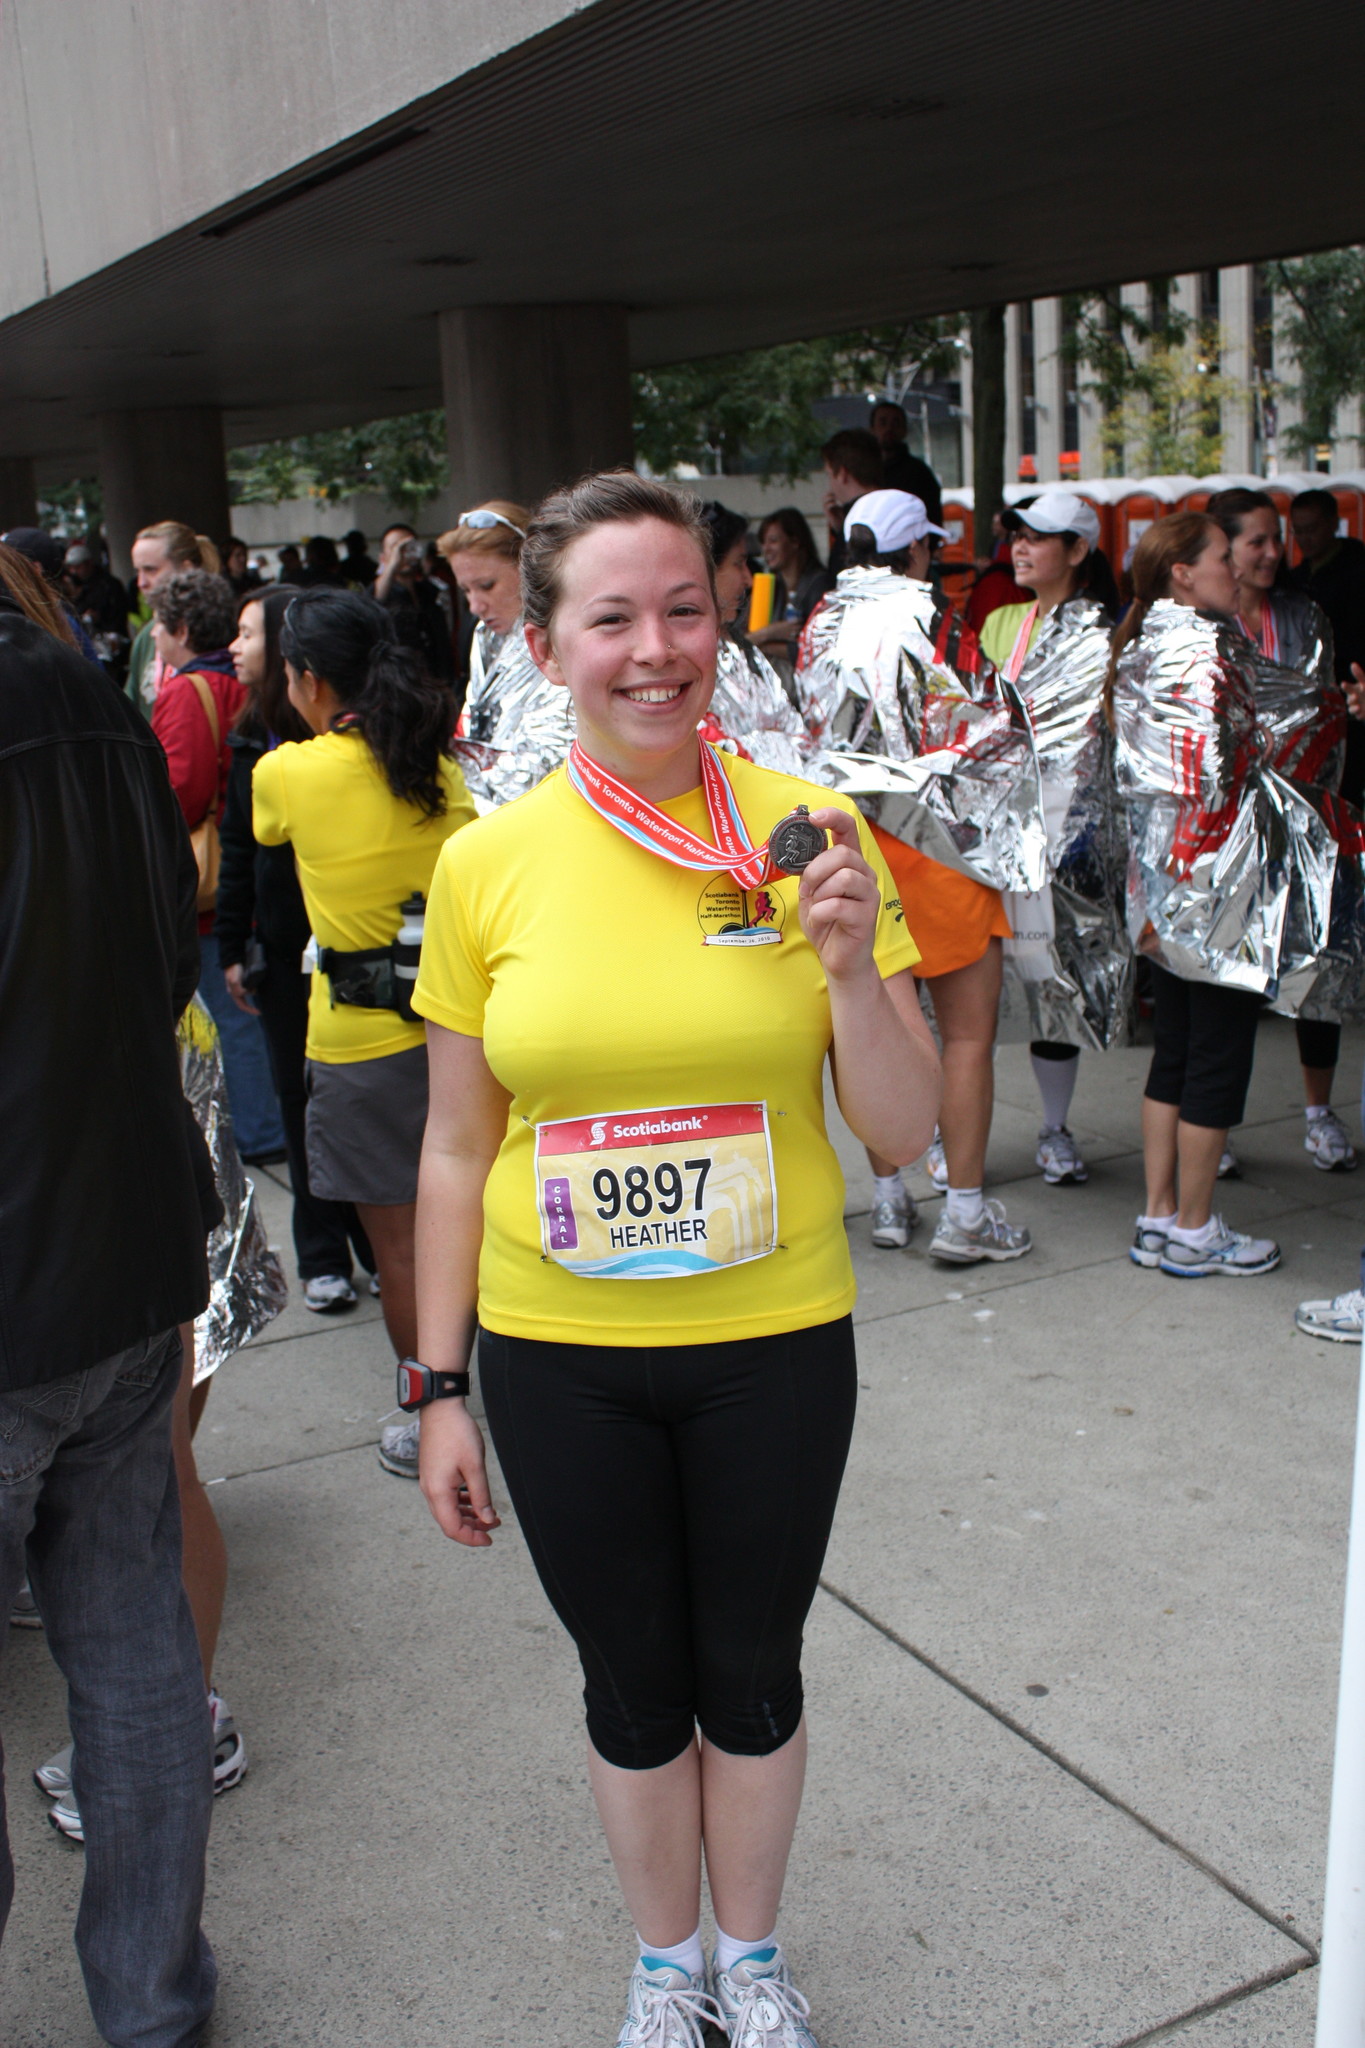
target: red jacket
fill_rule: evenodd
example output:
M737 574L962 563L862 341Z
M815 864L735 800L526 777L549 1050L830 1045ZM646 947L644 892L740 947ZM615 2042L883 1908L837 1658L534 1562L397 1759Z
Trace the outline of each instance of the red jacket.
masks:
M219 726L217 747L201 697L189 669L166 673L161 683L151 717L152 729L164 749L172 787L191 832L203 824L211 809L221 822L230 763L228 735L246 697L246 690L226 664L226 656L202 657L196 668L212 694ZM213 930L212 912L200 915L200 932Z

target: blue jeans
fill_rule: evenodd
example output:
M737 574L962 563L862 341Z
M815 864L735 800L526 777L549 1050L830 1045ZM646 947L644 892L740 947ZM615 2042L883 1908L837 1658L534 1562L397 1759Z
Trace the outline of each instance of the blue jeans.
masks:
M200 936L201 974L198 993L216 1023L221 1040L227 1088L235 1138L240 1154L253 1158L286 1152L284 1127L261 1020L240 1010L228 991L220 960L216 935L209 933Z
M184 2048L198 2040L213 2006L217 1969L200 1923L212 1795L212 1736L200 1652L182 1584L179 1498L171 1448L171 1409L182 1361L174 1329L105 1360L89 1371L0 1396L0 1617L6 1616L27 1568L53 1657L67 1681L75 1793L86 1837L85 1874L75 1936L95 2025L111 2048ZM0 1934L13 1901L14 1875L0 1790Z

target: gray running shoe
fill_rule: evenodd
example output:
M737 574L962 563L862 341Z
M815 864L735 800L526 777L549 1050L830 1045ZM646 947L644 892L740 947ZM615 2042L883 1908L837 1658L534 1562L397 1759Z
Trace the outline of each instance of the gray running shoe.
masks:
M208 1703L213 1721L214 1757L214 1796L236 1787L246 1775L248 1763L244 1744L229 1708L215 1689L209 1688ZM71 1766L74 1746L70 1743L33 1772L35 1782L43 1794L61 1803L64 1815L53 1823L71 1839L84 1839L79 1832L79 1815L72 1797Z
M315 1313L324 1314L344 1313L357 1305L358 1298L350 1279L343 1275L323 1275L310 1278L305 1282L304 1297L306 1308Z
M1225 1145L1221 1155L1216 1177L1221 1180L1240 1180L1243 1176L1240 1162L1230 1142Z
M1346 1172L1355 1170L1359 1162L1345 1126L1335 1114L1330 1111L1325 1115L1308 1121L1304 1142L1305 1149L1320 1170Z
M35 1768L33 1775L35 1783L45 1796L59 1798L70 1792L71 1786L70 1776L73 1745L69 1743L45 1763Z
M1209 1242L1203 1246L1192 1246L1169 1236L1159 1262L1162 1271L1175 1277L1209 1277L1220 1274L1236 1277L1247 1277L1269 1272L1280 1264L1281 1250L1274 1241L1259 1239L1228 1229L1221 1216L1212 1218L1216 1228Z
M1065 1183L1084 1184L1088 1179L1088 1170L1074 1138L1064 1125L1058 1130L1044 1129L1040 1131L1035 1163L1042 1169L1045 1182L1050 1185L1060 1185Z
M897 1197L874 1202L871 1213L871 1240L873 1245L882 1248L904 1248L919 1220L917 1206L908 1192L902 1188Z
M694 1977L681 1968L658 1961L650 1968L643 1957L637 1962L630 1981L627 2012L618 2040L618 2048L704 2048L704 2028L718 2023L717 2006L708 1992L705 1975Z
M11 1626L29 1629L42 1629L43 1623L36 1601L26 1578L14 1597L9 1619Z
M414 1480L418 1478L418 1451L420 1432L420 1421L416 1417L386 1426L382 1431L377 1455L384 1469L398 1476Z
M1365 1332L1365 1294L1358 1289L1346 1292L1330 1300L1311 1300L1300 1303L1295 1314L1295 1327L1305 1334L1337 1342L1359 1345Z
M732 2048L819 2048L808 2023L810 2006L795 1986L779 1947L741 1959L728 1972L715 1969L712 1989Z
M1168 1239L1167 1229L1162 1227L1160 1223L1139 1218L1136 1226L1133 1243L1130 1248L1130 1257L1133 1263L1142 1267L1152 1269L1159 1267Z
M940 1135L936 1129L934 1138L924 1157L924 1169L937 1192L946 1193L949 1184L945 1153Z
M1031 1235L1026 1228L1007 1224L1003 1205L997 1200L989 1199L984 1203L982 1220L969 1230L953 1222L944 1208L929 1247L930 1256L945 1262L967 1264L986 1260L998 1262L1016 1259L1032 1250Z
M85 1840L82 1820L73 1795L69 1790L60 1797L49 1810L48 1817L50 1823L58 1833L68 1840L83 1845Z

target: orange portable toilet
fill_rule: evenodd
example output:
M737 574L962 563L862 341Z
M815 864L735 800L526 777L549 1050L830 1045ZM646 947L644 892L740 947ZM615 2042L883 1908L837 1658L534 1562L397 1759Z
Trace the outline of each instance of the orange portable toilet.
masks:
M1111 565L1117 577L1122 576L1130 567L1133 551L1142 535L1159 519L1173 509L1171 502L1151 487L1134 485L1121 489L1110 509L1112 542Z
M942 494L942 523L949 537L939 546L938 560L945 564L970 565L974 558L974 518L971 504L964 494L948 489Z

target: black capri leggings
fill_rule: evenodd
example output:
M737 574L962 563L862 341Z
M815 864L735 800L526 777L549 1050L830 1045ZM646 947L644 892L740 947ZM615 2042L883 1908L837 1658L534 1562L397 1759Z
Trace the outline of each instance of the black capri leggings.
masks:
M1155 1045L1145 1091L1150 1100L1178 1106L1182 1122L1211 1129L1227 1129L1242 1121L1253 1066L1256 1030L1264 999L1258 995L1214 984L1183 980L1152 962Z
M800 1659L803 1625L816 1590L844 1468L856 1404L856 1367L851 1317L778 1336L688 1346L622 1347L559 1344L480 1332L479 1382L508 1489L544 1589L580 1652L589 1738L602 1758L625 1769L653 1769L674 1760L702 1732L718 1749L740 1755L769 1755L795 1734L803 1705Z

